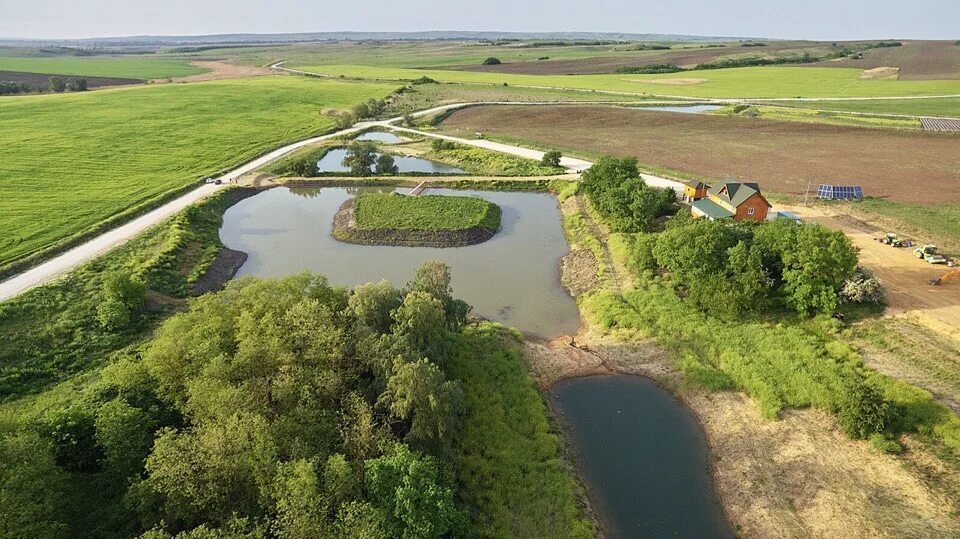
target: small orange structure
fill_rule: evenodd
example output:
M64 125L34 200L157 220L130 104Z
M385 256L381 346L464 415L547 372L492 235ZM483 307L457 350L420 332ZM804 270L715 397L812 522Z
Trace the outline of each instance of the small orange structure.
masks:
M766 220L771 206L761 193L758 184L732 181L724 181L709 190L706 198L691 203L691 212L693 216L698 218L703 217L713 220L731 218L736 221L747 220L762 222Z
M681 196L682 200L687 203L691 203L706 197L709 186L707 186L703 181L686 181L684 184L683 192Z

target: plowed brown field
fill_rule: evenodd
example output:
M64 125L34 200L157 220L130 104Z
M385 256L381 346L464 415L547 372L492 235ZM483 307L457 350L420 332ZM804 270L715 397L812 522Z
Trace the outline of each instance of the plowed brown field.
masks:
M717 179L729 176L741 180L759 182L764 189L772 192L802 194L809 183L858 184L864 187L865 195L903 202L923 203L960 201L960 134L931 133L787 122L748 118L633 110L622 108L590 106L484 106L457 111L441 124L441 131L466 137L481 132L535 142L570 151L637 157L641 163Z
M868 69L883 67L894 67L900 69L899 80L927 80L960 79L960 47L952 41L910 41L899 47L873 49L865 52L860 60L846 59L807 64L816 67L850 67Z

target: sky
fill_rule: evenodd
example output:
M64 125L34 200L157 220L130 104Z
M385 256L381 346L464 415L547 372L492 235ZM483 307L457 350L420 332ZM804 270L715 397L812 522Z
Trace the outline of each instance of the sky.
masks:
M355 3L336 0L0 0L0 38L71 38L146 35L177 35L346 31L416 31L439 30L504 31L568 31L653 33L724 36L836 40L873 38L960 39L960 0L810 0L789 3L777 0L364 0Z

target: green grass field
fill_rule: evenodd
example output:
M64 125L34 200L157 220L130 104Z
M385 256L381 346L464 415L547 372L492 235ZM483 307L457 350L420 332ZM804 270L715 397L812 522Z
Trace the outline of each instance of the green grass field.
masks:
M189 65L186 60L170 58L149 58L133 56L113 58L98 57L94 58L84 57L18 58L0 57L0 71L18 71L22 72L84 76L113 77L143 79L161 79L175 77L181 77L203 73L208 70Z
M905 114L923 116L960 116L960 97L953 98L941 98L865 101L829 101L807 102L792 102L779 104L798 108L837 111L888 114Z
M417 230L460 230L478 228L495 231L499 228L500 218L499 207L492 203L481 198L464 196L428 196L412 197L390 194L368 193L357 197L355 214L358 228L366 229Z
M763 119L848 126L911 129L922 129L920 119L915 118L884 116L872 116L803 108L779 106L754 106L751 110ZM716 112L720 114L735 116L733 105Z
M441 70L404 69L351 65L289 65L298 69L329 75L368 79L399 80L411 80L425 76L445 82L482 83L552 87L615 92L643 93L675 96L713 98L757 97L864 97L938 95L960 94L960 81L921 81L859 80L861 70L853 69L797 67L760 67L691 71L681 73L650 75L563 75L553 76L521 75ZM694 84L672 84L652 82L678 79L700 79L704 81Z
M320 113L325 108L347 108L369 98L383 98L396 86L315 80L308 78L280 76L190 84L108 90L78 94L11 97L0 100L0 196L5 207L0 225L0 272L29 257L75 240L198 182L202 177L239 164L276 147L331 129L335 119Z

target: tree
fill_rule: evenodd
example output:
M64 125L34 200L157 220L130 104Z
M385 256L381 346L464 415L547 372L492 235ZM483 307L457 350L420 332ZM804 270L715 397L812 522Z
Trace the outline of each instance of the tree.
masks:
M306 460L297 460L279 464L273 486L277 516L272 527L277 537L295 539L321 538L327 536L325 511L327 502L324 497L313 462Z
M62 78L58 77L49 77L49 90L53 92L60 93L66 91L66 85Z
M443 448L457 428L462 407L463 393L459 383L454 381L447 381L442 371L433 363L426 359L403 364L397 368L396 373L389 379L387 391L381 397L381 402L387 405L392 415L400 420L409 422L410 426L407 439L425 449L437 450Z
M144 463L153 445L153 436L156 425L150 416L142 410L131 406L121 399L115 399L101 406L97 412L95 422L97 444L101 447L104 455L105 468L122 482L143 472Z
M348 301L349 307L361 324L379 334L388 333L393 321L390 313L402 303L401 293L386 280L376 283L369 283L355 287Z
M465 324L470 311L472 307L461 300L453 298L452 293L450 267L438 260L427 260L418 268L414 278L407 285L407 291L416 291L425 292L440 300L443 305L447 325L450 329L457 330Z
M104 279L101 292L102 299L97 308L97 318L102 326L111 330L123 329L137 318L146 301L146 287L143 282L133 278L129 273L116 272L107 275Z
M351 143L343 160L342 165L350 168L350 173L355 176L365 176L371 174L371 168L374 164L376 157L376 145L369 141L358 141L356 140Z
M345 112L336 116L336 124L338 129L344 129L348 128L354 124L357 120L353 113L349 112Z
M487 57L482 63L482 65L497 65L501 64L501 62L498 58L494 57Z
M601 215L607 220L614 231L621 232L636 232L647 231L656 218L671 213L675 206L675 196L672 190L651 188L641 179L636 159L632 158L622 158L602 157L582 175L581 186L587 197Z
M551 150L544 153L544 154L541 160L541 165L545 166L554 167L559 167L562 155L560 151L555 150Z
M375 170L376 174L396 174L399 170L398 166L395 163L393 156L383 153L377 157Z
M438 466L433 458L421 456L402 444L396 444L388 455L365 462L365 485L374 504L390 516L394 536L406 539L429 539L441 537L449 533L459 518L453 498L453 491L442 482Z
M56 465L47 443L32 431L19 432L5 432L0 438L0 516L0 537L18 537L42 539L52 539L66 536L66 526L55 518L61 502L60 485L67 483L64 474Z
M446 318L442 302L427 292L421 291L412 291L406 295L401 306L393 311L394 324L393 333L403 341L413 356L425 356L432 359L439 359L442 352L445 332Z
M94 412L88 403L78 403L69 407L56 409L48 413L43 419L40 426L40 432L52 445L56 463L63 469L74 472L91 472L98 471L100 461L103 456L102 450L97 443Z
M837 308L838 294L844 282L853 276L857 261L856 253L848 237L840 231L831 231L820 225L807 224L796 228L794 244L780 253L783 266L783 278L787 304L791 306L799 313L804 315L816 312L831 313Z
M73 92L78 92L87 91L88 87L86 79L82 78L69 78L66 83L66 90Z

